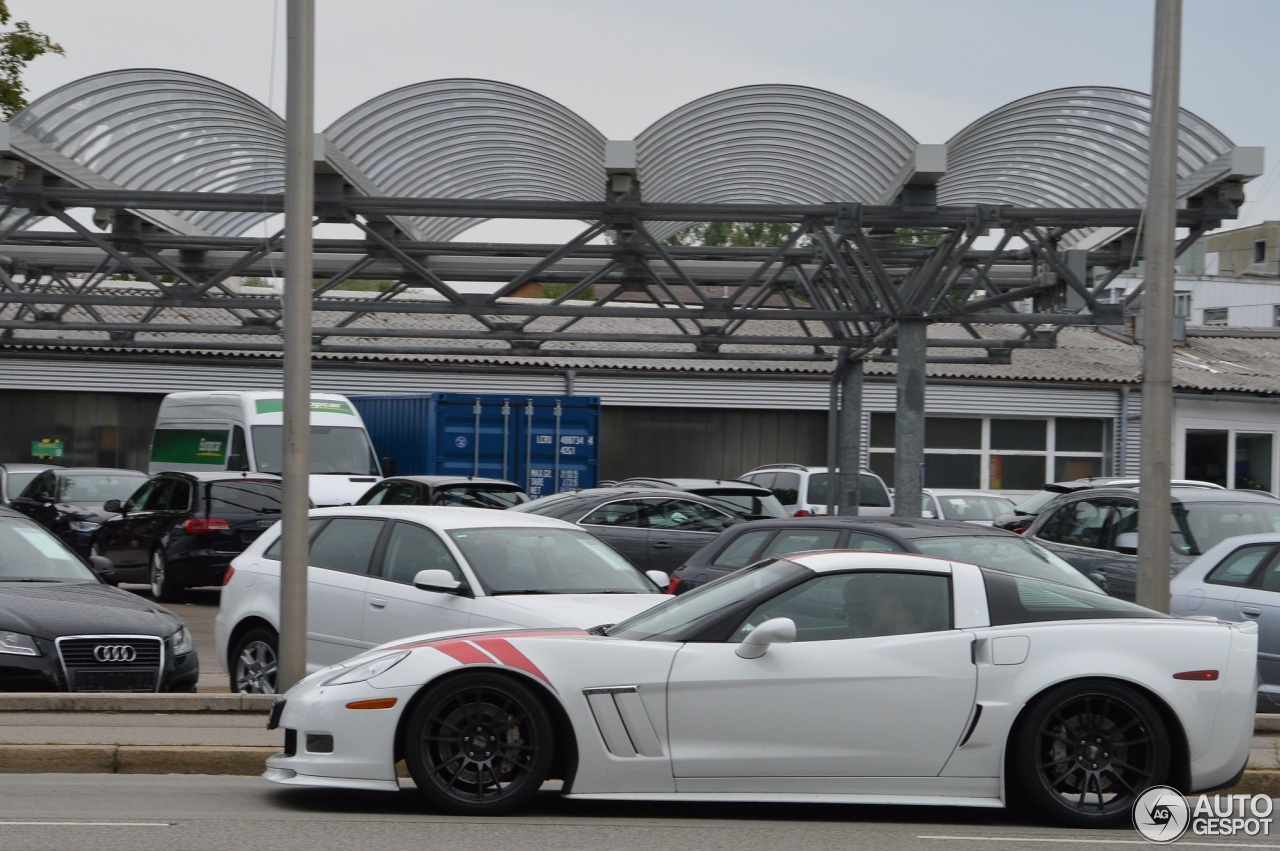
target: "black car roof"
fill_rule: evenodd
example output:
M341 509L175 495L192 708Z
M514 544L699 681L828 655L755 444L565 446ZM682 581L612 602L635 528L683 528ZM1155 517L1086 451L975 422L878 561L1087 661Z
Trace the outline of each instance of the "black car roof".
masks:
M1276 503L1280 501L1276 496L1265 491L1193 487L1173 487L1170 491L1172 501L1187 503L1218 503L1223 502ZM1063 499L1073 501L1077 498L1093 498L1115 496L1122 496L1132 499L1137 497L1139 489L1130 487L1098 487L1063 495Z
M988 526L961 521L898 517L821 515L805 517L754 520L750 524L750 529L792 528L809 526L824 527L836 527L853 530L894 534L904 538L942 537L955 535L976 536L990 535L1019 537L1015 533Z
M517 489L521 489L517 483L506 480L487 477L452 475L399 475L387 477L381 481L406 481L434 486L458 484L475 484L498 485Z

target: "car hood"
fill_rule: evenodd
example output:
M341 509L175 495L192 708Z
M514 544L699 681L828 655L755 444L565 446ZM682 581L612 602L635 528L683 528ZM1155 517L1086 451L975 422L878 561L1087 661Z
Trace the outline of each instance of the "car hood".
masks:
M104 509L104 503L59 503L56 507L60 516L67 520L80 520L96 522L100 523L112 515Z
M486 605L477 607L477 613L492 618L495 625L500 623L522 627L575 627L584 629L599 625L616 623L672 598L665 593L642 593L638 594L559 594L503 595L484 598Z
M181 621L176 615L141 597L108 585L91 583L0 583L0 630L12 631L50 640L65 635L131 634L168 637L180 627Z
M309 495L313 504L318 507L352 505L380 479L375 476L351 474L312 474L309 478Z

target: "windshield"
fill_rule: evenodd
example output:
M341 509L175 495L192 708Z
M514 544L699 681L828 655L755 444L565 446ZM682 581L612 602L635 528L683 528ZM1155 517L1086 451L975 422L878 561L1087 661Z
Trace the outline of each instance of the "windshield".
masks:
M1062 491L1054 491L1044 490L1034 494L1019 502L1013 508L1014 512L1034 515L1038 513L1044 506L1063 495Z
M501 528L453 529L448 533L471 566L485 591L490 594L546 593L552 594L601 593L660 593L653 582L613 549L590 534L574 529L514 527Z
M81 560L57 538L46 530L34 524L5 518L0 520L0 583L49 581L54 582L99 582L97 578Z
M310 474L381 475L376 456L365 430L358 427L312 425L310 429ZM252 429L257 472L281 473L282 469L282 441L283 425L254 425Z
M1180 502L1172 505L1172 540L1175 550L1181 554L1197 556L1230 537L1242 535L1280 531L1280 501L1274 503Z
M789 517L781 502L770 493L762 494L752 493L717 493L701 492L701 496L739 515L755 517L784 518Z
M865 507L889 507L891 503L888 492L874 476L863 473L859 475L859 505ZM812 473L809 480L808 498L809 504L820 505L828 503L831 474L825 473Z
M487 484L468 484L437 488L433 503L437 505L451 505L495 509L506 509L528 501L527 495L517 487Z
M726 609L772 588L782 589L793 584L799 576L813 573L809 569L785 560L763 562L732 573L621 622L607 630L607 635L638 640L654 638L662 640L676 640L692 626L706 619L720 616Z
M97 474L65 475L58 478L58 502L71 504L100 504L113 499L126 500L148 479L145 474Z
M1006 497L968 494L935 494L934 498L940 510L940 516L945 519L965 521L992 521L1013 508L1013 502Z
M1101 593L1102 589L1067 562L1034 542L1012 535L982 535L915 539L912 544L922 554L955 561L965 562L1017 574L1056 582L1085 590Z

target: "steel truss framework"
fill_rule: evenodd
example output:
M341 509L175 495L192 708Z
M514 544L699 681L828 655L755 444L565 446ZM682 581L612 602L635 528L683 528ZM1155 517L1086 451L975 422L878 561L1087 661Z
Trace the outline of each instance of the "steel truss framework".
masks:
M359 239L315 239L314 346L316 353L495 354L495 342L514 354L568 357L743 359L829 359L841 348L856 357L891 356L898 323L912 319L955 325L955 333L931 336L930 347L974 350L948 359L1003 361L1018 347L1052 347L1055 326L1122 323L1122 305L1099 301L1113 279L1143 255L1133 236L1143 215L1138 209L1069 209L998 206L715 204L647 204L626 193L603 203L483 201L365 197L317 190L315 222L343 222L358 229ZM137 215L137 211L281 211L282 195L94 190L51 185L28 170L27 178L0 191L11 224L0 236L8 260L0 270L0 338L10 345L154 349L156 335L214 335L225 350L280 351L281 298L244 295L229 284L236 276L270 276L283 267L284 233L261 238L166 234ZM397 216L580 220L587 224L576 237L558 246L412 241L392 223ZM665 244L652 233L661 222L788 222L792 234L776 249L679 247ZM1184 247L1234 214L1236 193L1216 183L1179 214ZM1125 234L1100 249L1067 248L1064 236L1105 229ZM351 279L387 281L390 287L370 298L355 297L337 288ZM77 207L109 212L110 232L98 232L70 214ZM552 299L511 298L528 284L559 284L562 292ZM426 314L468 318L461 324L380 320ZM32 216L60 221L66 231L23 229ZM170 318L193 309L213 309L196 324ZM493 284L492 293L460 292L458 282ZM996 246L978 249L979 238L994 234ZM982 329L1005 325L998 339ZM181 349L182 340L170 338L162 346ZM122 289L122 275L140 283ZM624 321L597 328L600 318Z

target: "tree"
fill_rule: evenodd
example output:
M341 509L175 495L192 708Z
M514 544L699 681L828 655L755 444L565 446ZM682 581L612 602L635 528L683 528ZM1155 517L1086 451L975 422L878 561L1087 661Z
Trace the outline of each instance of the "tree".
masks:
M26 105L26 88L21 78L27 64L39 57L48 53L64 55L64 49L44 34L33 31L27 22L21 21L14 24L13 29L0 33L0 112L5 120L9 120ZM0 0L0 27L9 25L11 18L7 0Z
M670 246L753 247L775 247L784 243L794 229L791 224L782 222L769 223L753 222L749 223L705 222L691 225L668 237L664 242Z

